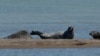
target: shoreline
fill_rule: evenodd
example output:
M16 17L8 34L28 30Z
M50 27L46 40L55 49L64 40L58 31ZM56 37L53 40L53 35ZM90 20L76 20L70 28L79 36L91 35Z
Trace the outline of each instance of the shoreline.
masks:
M85 39L81 40L83 39L78 40L77 38L76 40L74 39L69 40L71 39L0 39L0 48L85 48L96 47L100 47L100 40L93 40L95 39L91 40L87 39L88 40Z

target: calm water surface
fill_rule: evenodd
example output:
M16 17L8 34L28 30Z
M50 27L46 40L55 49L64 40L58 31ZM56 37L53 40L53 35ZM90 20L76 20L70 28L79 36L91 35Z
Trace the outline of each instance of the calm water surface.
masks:
M17 31L22 30L27 30L29 33L32 30L38 30L40 31L49 33L50 32L65 31L69 25L74 26L75 38L76 39L90 39L93 37L89 36L89 32L93 30L100 31L100 0L0 0L0 38L2 38ZM79 49L75 48L69 49L65 49L61 48L63 49L0 49L0 56L100 56L100 48L81 48ZM40 37L33 36L33 38L38 38Z
M56 49L58 48L54 49L56 48L53 49L53 48L49 49L0 49L0 56L100 56L100 48L71 48L67 49L66 47L66 49L64 48Z
M20 30L26 30L30 32L32 30L38 30L44 32L48 32L46 33L51 32L64 31L66 30L68 26L74 26L75 30L75 38L77 39L81 38L79 39L90 39L91 37L90 35L89 37L89 32L93 30L95 30L100 31L100 9L99 4L100 6L99 0L41 0L43 1L37 0L0 0L0 37L3 38L3 37Z

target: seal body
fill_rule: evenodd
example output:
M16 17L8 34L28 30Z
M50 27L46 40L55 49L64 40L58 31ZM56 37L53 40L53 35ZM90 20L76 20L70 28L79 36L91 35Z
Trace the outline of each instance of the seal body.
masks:
M66 39L73 39L74 37L74 30L73 26L69 26L71 27L68 27L67 32L66 30L63 34L63 38Z
M90 35L94 38L92 39L100 39L100 32L96 31L92 31L88 34Z
M74 34L73 30L74 30L72 26L68 27L68 28L65 32L61 32L51 33L43 33L39 31L33 31L29 34L32 35L36 35L40 36L41 39L73 39L74 38Z
M5 39L32 39L31 35L26 31L24 30L20 30L22 31L19 31L10 35L6 37L3 38Z

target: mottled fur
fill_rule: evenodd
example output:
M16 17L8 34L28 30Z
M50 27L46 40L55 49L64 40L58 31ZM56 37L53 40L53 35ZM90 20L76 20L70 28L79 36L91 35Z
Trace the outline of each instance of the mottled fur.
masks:
M43 33L39 31L33 31L29 34L34 35L39 35L41 37L39 38L46 39L73 39L74 38L74 34L73 30L74 30L72 26L69 26L71 27L67 27L69 28L64 32L50 33Z
M90 35L94 38L92 39L100 39L100 32L94 31L92 31L88 34Z
M5 39L32 39L31 35L26 31L24 30L20 31L19 31L10 35L6 37L3 38Z

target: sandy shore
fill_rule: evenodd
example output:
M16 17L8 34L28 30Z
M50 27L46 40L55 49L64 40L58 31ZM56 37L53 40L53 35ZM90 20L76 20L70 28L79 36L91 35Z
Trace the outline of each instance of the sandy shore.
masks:
M85 47L83 48L90 47L100 47L100 40L69 40L65 39L67 40L63 39L44 39L46 40L40 39L0 39L0 48L79 48L83 47L81 48Z

